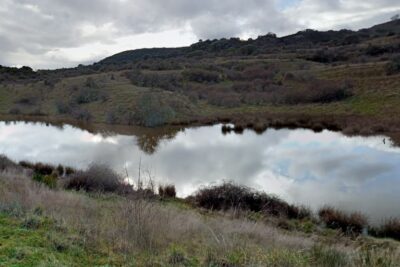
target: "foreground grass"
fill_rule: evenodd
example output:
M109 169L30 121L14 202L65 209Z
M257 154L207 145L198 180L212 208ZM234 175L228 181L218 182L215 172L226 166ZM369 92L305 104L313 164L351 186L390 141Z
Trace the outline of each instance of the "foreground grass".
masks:
M161 201L157 199L129 198L108 194L93 194L52 189L32 181L30 175L19 169L0 173L0 266L297 266L395 266L400 260L400 245L396 241L364 237L352 238L344 236L338 231L320 228L308 221L292 220L283 224L296 227L278 227L281 223L274 223L256 213L244 214L229 211L213 212L196 209L179 200Z
M79 235L72 233L67 229L60 228L55 222L47 218L36 215L29 215L24 218L17 218L5 213L0 213L0 266L96 266L119 265L118 257L113 258L108 255L90 249L90 251L83 246L83 240Z

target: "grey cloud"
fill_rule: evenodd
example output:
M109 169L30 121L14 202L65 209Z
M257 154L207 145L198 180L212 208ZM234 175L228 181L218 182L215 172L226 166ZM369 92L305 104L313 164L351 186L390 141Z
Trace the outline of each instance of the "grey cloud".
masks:
M283 11L278 9L280 0L232 0L228 1L212 0L197 1L177 0L38 0L2 0L0 4L0 48L2 52L0 56L0 64L27 64L31 62L21 62L25 55L34 58L39 67L53 66L52 64L63 64L64 59L56 62L46 54L51 51L57 54L58 49L80 47L94 43L112 44L116 38L143 33L155 33L173 29L190 29L193 34L200 39L255 35L266 33L271 31L280 34L287 34L311 25L315 28L336 27L365 27L388 19L400 5L398 1L390 0L379 1L375 0L366 0L361 3L354 0L345 1L333 0L328 1L310 0L300 0L295 8ZM354 18L349 20L326 21L321 14L344 15ZM84 31L85 26L95 30L89 33ZM153 46L162 46L161 41Z

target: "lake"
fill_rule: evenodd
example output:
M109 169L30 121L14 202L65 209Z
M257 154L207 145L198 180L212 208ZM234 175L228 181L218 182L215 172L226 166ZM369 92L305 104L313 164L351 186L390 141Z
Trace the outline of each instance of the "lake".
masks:
M23 160L56 164L60 163L77 168L85 168L93 162L107 164L120 173L128 176L135 182L138 176L139 164L142 171L141 176L145 180L150 176L158 183L176 185L179 196L187 196L200 187L224 181L231 181L276 195L291 203L306 205L316 209L326 204L333 205L341 209L362 211L368 215L372 222L379 222L382 218L400 217L400 148L394 147L390 139L384 136L368 137L349 137L337 132L325 131L318 133L309 130L269 129L261 135L247 129L241 134L224 134L221 130L222 125L183 129L179 128L159 129L122 128L114 127L106 131L84 130L69 125L53 126L43 123L21 122L0 122L0 153L16 161Z

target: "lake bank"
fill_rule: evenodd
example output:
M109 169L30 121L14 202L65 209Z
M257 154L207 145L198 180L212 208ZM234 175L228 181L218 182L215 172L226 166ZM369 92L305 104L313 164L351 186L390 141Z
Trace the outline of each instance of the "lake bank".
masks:
M266 266L377 266L384 261L386 266L394 266L398 261L400 246L398 242L385 239L381 240L364 236L357 237L344 235L341 230L334 230L322 227L316 221L306 218L289 220L275 215L263 216L263 212L257 213L244 210L216 211L195 208L188 202L168 197L158 198L121 196L113 194L67 191L60 188L51 189L35 181L24 171L8 169L0 174L1 193L0 233L17 232L0 247L0 262L7 264L70 264L78 266L87 264L98 265L124 266L128 264L135 266L149 266L158 264L162 266ZM47 246L38 247L29 242L39 234ZM46 251L50 254L38 255L39 251ZM7 253L14 250L19 253ZM0 234L0 239L6 237ZM76 254L77 248L81 254Z

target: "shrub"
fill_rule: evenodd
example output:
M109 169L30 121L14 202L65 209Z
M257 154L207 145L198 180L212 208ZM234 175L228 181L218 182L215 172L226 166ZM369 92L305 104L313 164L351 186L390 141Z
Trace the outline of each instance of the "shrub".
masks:
M377 237L392 238L400 241L400 219L390 219L386 221L379 227L374 229L370 229L370 234Z
M168 73L157 74L151 73L144 73L138 70L135 70L130 72L126 72L125 75L134 85L144 87L155 88L159 88L170 91L175 91L183 87L182 82L182 78L180 74Z
M309 58L307 59L309 60L322 63L330 63L340 61L344 61L348 59L344 54L339 51L334 50L330 50L322 49L320 50L319 50L313 55Z
M398 56L390 60L386 67L386 71L388 75L392 75L400 73L400 56Z
M356 235L361 234L363 230L367 225L367 218L363 214L355 212L348 214L344 212L331 207L325 207L319 210L318 214L322 222L326 224L327 227L333 229L340 229L344 233L352 235Z
M148 127L154 127L162 125L166 123L175 116L175 113L171 107L163 102L160 98L150 93L146 93L139 98L136 104L135 121L139 124Z
M28 94L26 94L15 101L16 104L27 105L35 105L37 101L37 98L35 96Z
M61 101L56 101L55 105L56 109L59 114L66 114L71 113L72 109L72 107L70 103L68 103Z
M81 121L89 122L92 118L92 116L90 112L86 109L81 108L77 108L73 110L71 116L75 119Z
M220 81L220 77L219 73L214 72L201 69L189 69L191 70L187 70L182 73L184 77L188 80L193 82L204 83L216 83Z
M86 171L79 171L73 174L65 180L64 185L65 188L71 190L83 190L89 192L101 192L124 193L128 193L132 191L132 187L127 184L125 184L122 177L114 171L108 167L104 165L98 165L94 164L89 167Z
M97 89L91 88L82 88L84 89L80 89L74 99L74 101L78 104L85 104L105 99L105 96L100 93Z
M158 189L159 195L164 198L175 198L176 196L176 189L174 185L170 185L162 186L160 185Z
M233 93L213 92L208 95L208 103L212 105L231 108L238 107L239 107L241 103L239 95L234 93Z
M40 173L35 173L32 178L33 180L37 182L42 183L44 179L44 175L38 174Z
M32 179L37 182L40 183L41 183L49 187L50 188L55 188L57 184L57 175L54 174L50 175L43 175L39 173L35 173Z
M311 212L306 212L301 208L296 207L287 203L276 197L268 195L262 192L254 191L247 187L236 185L232 183L224 183L221 185L206 187L196 192L192 197L194 204L200 207L213 210L225 210L236 209L255 212L262 212L268 215L282 217L286 217L292 219L302 219L307 214L311 214Z
M317 80L312 82L305 87L301 88L284 88L280 91L274 93L275 97L272 98L279 104L287 104L292 105L310 103L327 103L344 100L345 99L352 96L351 87L352 87L351 83L347 82L339 83L321 80Z
M0 155L0 172L3 171L9 170L11 169L15 169L19 167L18 165L9 159L5 156L4 155Z
M12 107L8 112L9 114L14 115L20 115L22 113L20 109L21 108L16 107Z
M37 173L38 173L42 175L51 175L53 173L54 167L50 165L47 164L37 163L35 165L34 163L33 170Z
M268 67L260 65L253 65L255 66L250 66L245 68L242 73L241 73L235 77L231 77L235 80L242 80L253 81L257 79L264 80L264 81L273 80L277 72L277 70L272 66L268 66Z

